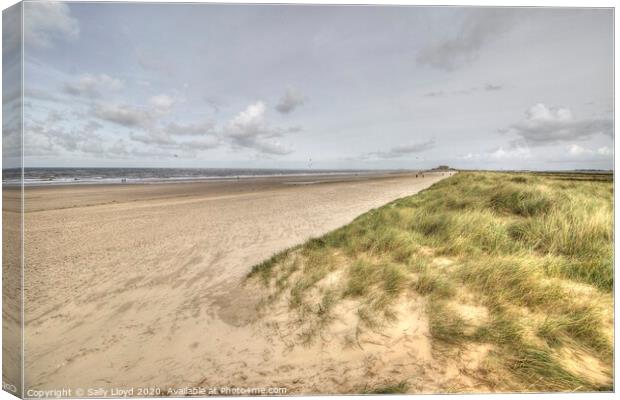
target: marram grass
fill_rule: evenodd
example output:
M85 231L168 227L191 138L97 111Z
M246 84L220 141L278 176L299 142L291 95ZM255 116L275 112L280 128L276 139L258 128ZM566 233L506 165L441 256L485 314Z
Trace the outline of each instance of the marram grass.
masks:
M288 295L290 308L299 312L300 318L309 323L308 342L330 323L330 312L337 303L346 299L359 299L358 322L371 329L380 329L394 317L391 310L402 294L425 298L430 333L436 347L445 350L456 349L468 343L487 343L494 348L489 365L495 366L498 375L507 374L507 390L540 391L610 390L610 384L595 383L586 373L572 367L577 361L565 356L578 351L592 357L611 375L613 324L613 185L610 174L519 174L466 172L443 180L417 195L403 198L361 215L348 225L277 255L253 268L249 278L259 277L265 285L275 287L277 295ZM462 293L473 293L477 304L488 311L488 319L474 326L450 304ZM313 295L326 277L337 270L343 283L330 288L318 299ZM386 387L384 392L406 391L406 384Z

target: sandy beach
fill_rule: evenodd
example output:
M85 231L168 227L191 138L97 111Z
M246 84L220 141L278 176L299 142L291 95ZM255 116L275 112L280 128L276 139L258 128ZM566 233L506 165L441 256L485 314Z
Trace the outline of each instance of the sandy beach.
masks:
M25 201L26 277L25 281L25 389L92 388L149 388L153 390L199 386L286 387L289 393L345 392L352 389L345 379L365 376L371 358L380 362L381 349L354 350L347 356L315 348L288 349L282 341L270 335L253 319L257 296L241 284L251 267L279 251L346 224L360 214L398 198L418 192L445 177L440 173L431 173L422 178L411 174L337 177L280 177L212 182L145 185L76 185L26 188Z

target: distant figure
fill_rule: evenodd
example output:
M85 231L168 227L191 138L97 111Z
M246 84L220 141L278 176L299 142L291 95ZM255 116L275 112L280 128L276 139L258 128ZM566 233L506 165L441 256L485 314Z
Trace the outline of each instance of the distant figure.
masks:
M122 178L122 183L126 183L126 178Z
M416 177L417 179L418 175L417 173L415 177Z

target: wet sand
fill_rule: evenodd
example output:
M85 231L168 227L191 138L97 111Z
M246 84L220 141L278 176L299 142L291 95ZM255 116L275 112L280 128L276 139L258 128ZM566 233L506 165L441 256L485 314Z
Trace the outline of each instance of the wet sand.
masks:
M303 349L291 352L252 321L257 295L240 285L251 266L282 250L346 224L359 215L395 199L418 192L445 177L440 173L431 173L422 178L411 174L346 177L275 177L212 182L145 185L75 185L26 188L25 243L26 268L25 295L25 389L92 388L160 388L223 385L247 387L284 386L292 393L345 392L348 385L334 383L333 378L342 375L337 355L326 355ZM354 357L368 357L361 352Z

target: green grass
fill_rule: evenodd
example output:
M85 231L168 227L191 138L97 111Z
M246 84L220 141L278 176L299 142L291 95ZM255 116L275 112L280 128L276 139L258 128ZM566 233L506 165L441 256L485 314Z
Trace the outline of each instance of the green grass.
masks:
M594 390L601 387L563 367L560 352L565 346L585 349L611 369L612 348L611 337L613 273L613 182L607 174L529 173L472 173L461 173L441 181L417 195L403 198L361 215L348 225L282 253L254 267L250 275L269 285L273 282L282 295L288 296L291 309L296 309L314 335L330 323L330 310L344 299L359 301L358 322L366 328L379 329L395 317L392 310L401 296L421 296L426 300L430 334L437 348L458 348L469 342L491 343L501 368L527 390ZM457 308L463 293L474 293L475 305L488 309L488 321L473 327ZM320 297L327 278L333 273L340 273L337 285L329 288L329 297ZM584 295L574 291L577 287L589 288L593 294ZM449 266L441 266L440 258L451 260Z
M397 383L391 384L381 385L371 388L366 388L361 392L364 394L396 394L407 393L408 385L406 381L402 381Z
M466 339L465 330L467 326L466 322L457 314L448 308L444 302L440 301L431 301L428 306L429 326L429 330L433 338L444 343L452 344L456 344L460 343Z
M516 352L510 355L506 361L507 369L515 376L527 383L524 391L573 391L578 390L587 391L591 391L597 388L585 380L578 377L565 369L552 357L548 351L534 347L524 346Z

